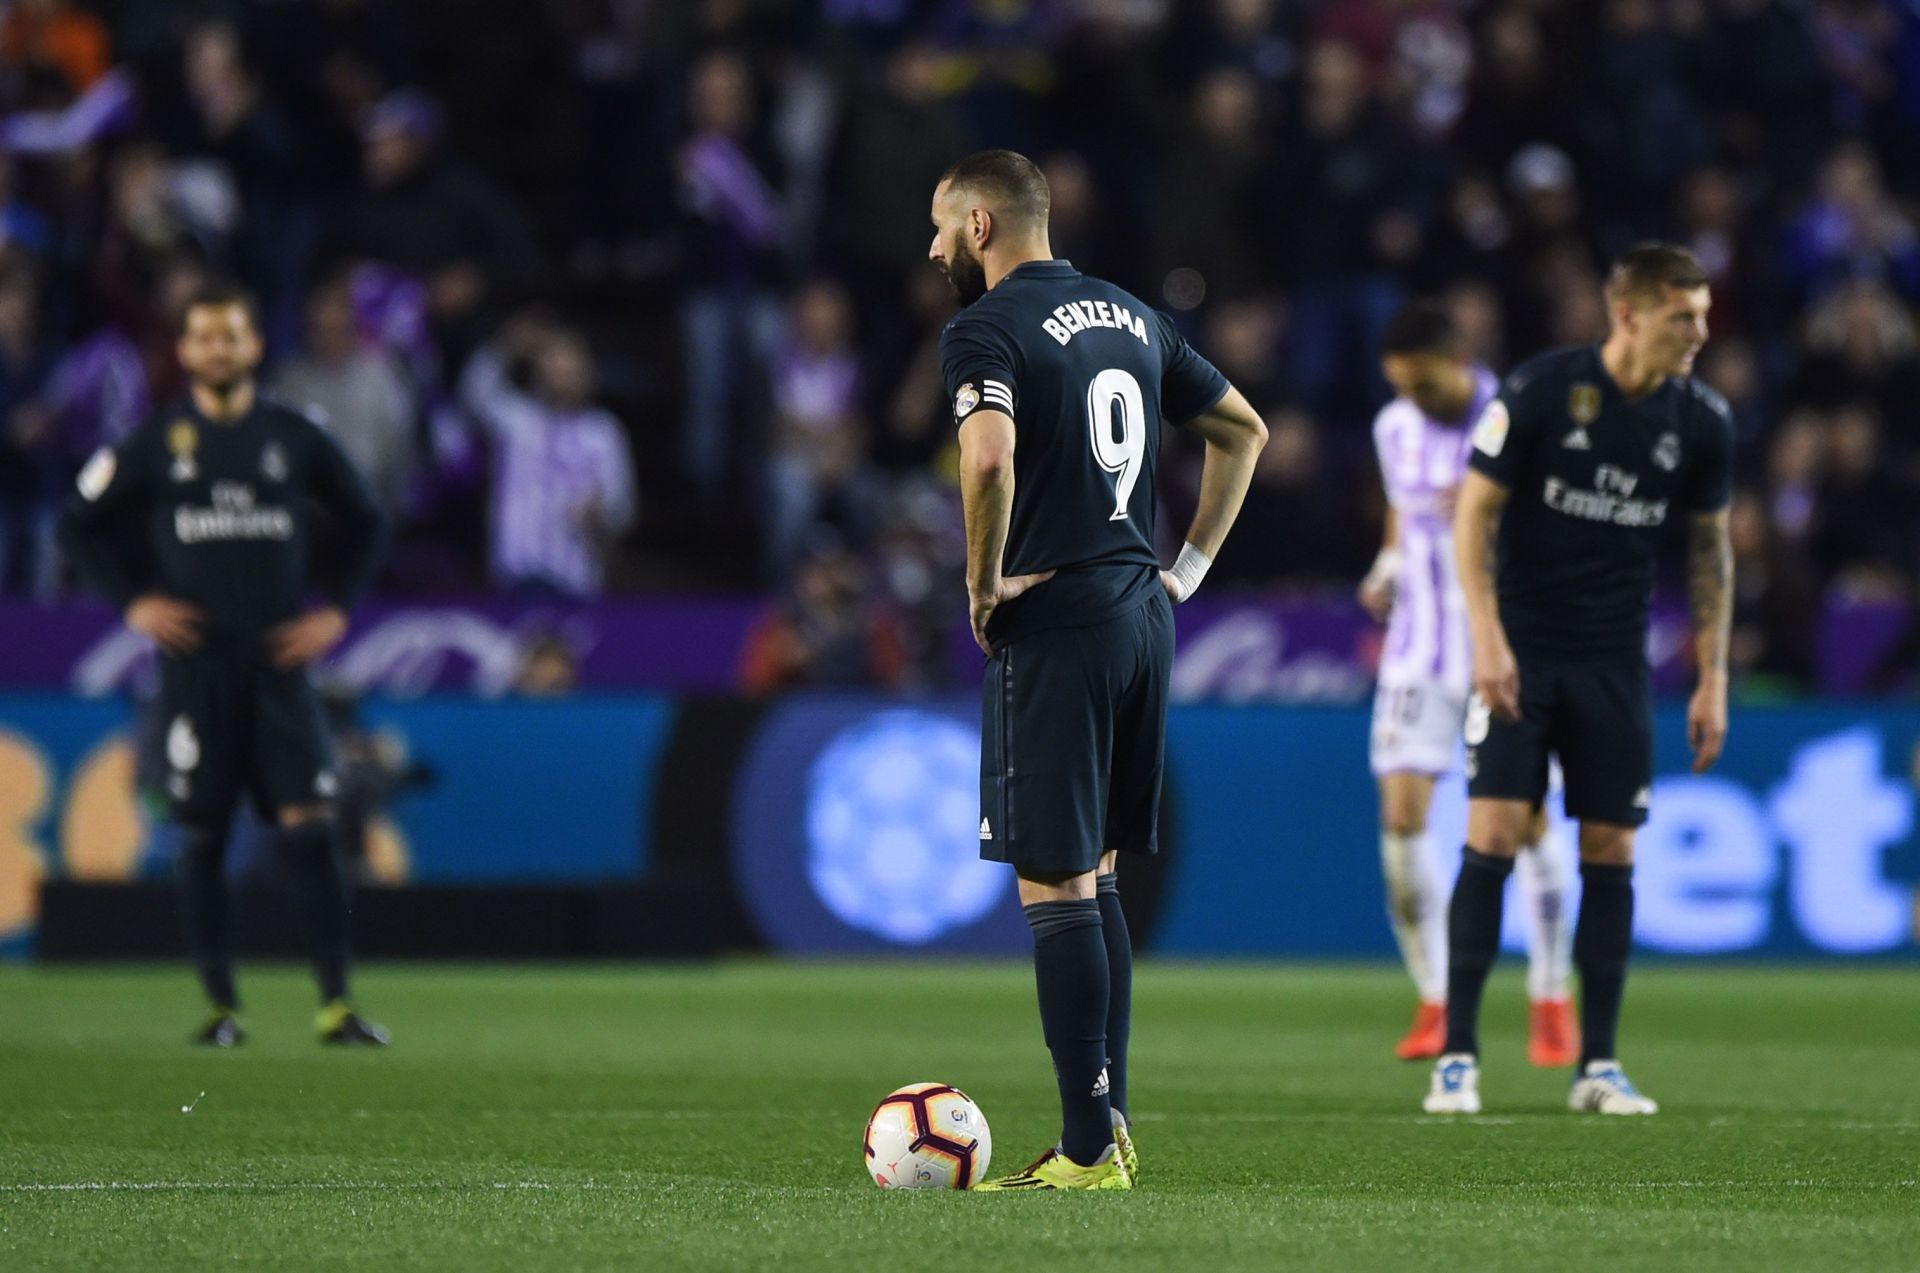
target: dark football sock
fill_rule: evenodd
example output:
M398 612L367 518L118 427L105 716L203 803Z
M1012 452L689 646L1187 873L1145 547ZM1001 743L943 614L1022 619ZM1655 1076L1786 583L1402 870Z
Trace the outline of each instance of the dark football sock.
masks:
M1113 1141L1106 1062L1105 1030L1109 999L1109 977L1099 901L1091 898L1034 903L1023 908L1033 932L1037 990L1044 1035L1053 1060L1062 1105L1063 1125L1059 1148L1069 1159L1084 1166L1093 1164Z
M334 842L335 828L331 820L314 820L283 830L279 836L283 860L310 949L314 971L323 1004L346 998L349 960L348 913L349 906L345 881Z
M1106 1028L1107 1062L1111 1107L1124 1115L1127 1109L1128 1048L1131 1020L1132 954L1129 931L1120 901L1116 873L1097 876L1097 894L1107 959L1109 988Z
M233 1010L239 1007L233 969L229 896L224 875L226 832L193 827L180 827L177 864L182 915L191 957L206 995L217 1009Z
M1449 948L1446 1052L1478 1055L1477 1024L1484 987L1498 953L1505 885L1514 865L1513 859L1484 855L1468 845L1463 851L1461 867L1449 907Z
M1594 1059L1614 1059L1617 1055L1617 1028L1623 997L1632 932L1634 902L1631 865L1581 864L1583 891L1573 949L1574 963L1580 974L1583 1042L1581 1068Z

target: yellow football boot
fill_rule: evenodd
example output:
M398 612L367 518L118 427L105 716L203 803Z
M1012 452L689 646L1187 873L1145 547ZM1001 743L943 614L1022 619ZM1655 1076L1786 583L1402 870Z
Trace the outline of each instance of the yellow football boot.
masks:
M1110 1145L1098 1160L1090 1166L1082 1166L1069 1159L1056 1148L1050 1149L1024 1171L1013 1175L980 1183L974 1189L984 1191L1042 1190L1127 1190L1134 1186L1116 1145Z
M1115 1145L1121 1162L1130 1181L1135 1185L1140 1181L1139 1160L1136 1146L1131 1137L1130 1128L1124 1117L1116 1111L1113 1118L1113 1129Z

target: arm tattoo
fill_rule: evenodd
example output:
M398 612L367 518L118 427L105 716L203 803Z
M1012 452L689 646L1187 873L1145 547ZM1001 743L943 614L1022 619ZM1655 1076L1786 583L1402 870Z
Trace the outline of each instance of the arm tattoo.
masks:
M1725 670L1733 605L1733 558L1729 535L1729 520L1727 510L1695 515L1690 530L1688 575L1691 622L1700 669Z

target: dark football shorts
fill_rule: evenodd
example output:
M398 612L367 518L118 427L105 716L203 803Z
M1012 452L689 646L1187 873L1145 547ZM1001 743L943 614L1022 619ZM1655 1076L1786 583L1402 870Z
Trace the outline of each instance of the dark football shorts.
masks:
M1566 813L1575 820L1630 826L1642 825L1648 816L1652 777L1652 715L1650 673L1647 663L1551 664L1520 661L1520 721L1510 722L1496 718L1476 693L1469 705L1465 729L1469 798L1510 799L1539 804L1547 791L1549 754L1559 756L1564 776Z
M1140 606L1114 619L1083 627L1047 629L1009 641L988 662L984 684L980 848L984 859L1011 863L1023 875L1042 878L1075 875L1095 870L1104 851L1155 853L1164 758L1168 694L1174 647L1172 607L1159 589Z
M153 709L159 714L160 772L174 819L187 825L220 826L231 816L241 796L249 797L263 820L273 823L282 809L323 803L334 797L336 784L332 743L316 693L304 668L290 670L200 657L162 658L161 691Z

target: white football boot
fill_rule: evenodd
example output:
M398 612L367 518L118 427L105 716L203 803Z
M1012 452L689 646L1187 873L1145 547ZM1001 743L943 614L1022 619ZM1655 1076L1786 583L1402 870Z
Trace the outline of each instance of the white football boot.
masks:
M1430 1114L1477 1114L1482 1110L1478 1088L1478 1060L1470 1053L1449 1053L1439 1058L1432 1076L1430 1090L1423 1102L1423 1109Z
M1625 1074L1617 1060L1590 1060L1572 1084L1568 1102L1570 1110L1611 1115L1650 1115L1658 1112L1658 1103L1639 1092Z

